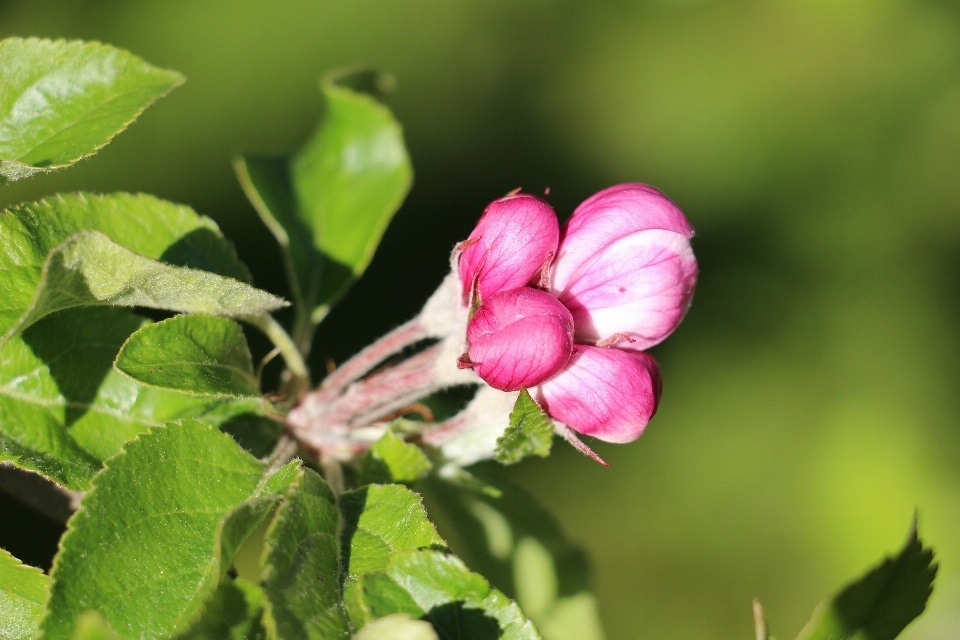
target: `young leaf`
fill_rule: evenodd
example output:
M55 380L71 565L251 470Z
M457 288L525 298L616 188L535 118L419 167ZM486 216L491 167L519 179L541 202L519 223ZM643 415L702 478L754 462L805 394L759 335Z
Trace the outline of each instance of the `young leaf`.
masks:
M180 419L204 416L206 421L234 434L245 446L256 446L258 456L269 452L277 429L262 416L261 401L190 396L140 385L112 368L112 362L129 335L149 322L122 309L84 308L59 312L44 319L0 348L0 459L37 472L73 490L84 491L103 460L117 453L123 444L153 426Z
M40 626L47 639L67 638L81 613L95 609L118 634L129 637L166 637L186 628L200 616L202 606L213 594L241 543L272 507L264 493L264 469L258 461L238 447L229 437L206 425L190 421L153 429L130 443L95 478L78 511L69 522L51 573L49 613Z
M499 495L452 485L437 478L427 483L428 494L448 517L443 519L452 529L450 533L453 549L473 568L480 572L509 596L516 599L524 611L537 625L545 640L602 640L604 636L599 618L596 599L589 590L587 561L582 551L565 536L554 518L530 495L518 488L498 481Z
M386 616L368 623L354 636L354 640L440 640L429 622L414 619L403 612Z
M933 550L924 547L914 526L905 545L896 557L889 557L858 580L850 584L830 600L819 605L811 619L798 636L798 640L831 640L837 638L862 638L872 640L892 640L913 620L923 612L932 589L938 566L933 563Z
M225 240L212 220L198 215L189 208L148 196L119 193L103 196L84 194L55 197L15 207L0 214L0 345L12 335L12 329L34 301L48 254L74 234L87 230L101 231L118 244L144 257L177 266L201 269L246 282L250 281L249 270L238 260L232 245Z
M122 640L109 626L103 617L95 611L91 610L80 615L74 628L71 640Z
M521 390L510 416L508 428L497 441L496 461L506 464L513 464L530 455L545 457L549 456L554 432L551 420L525 389Z
M131 335L117 356L114 367L137 381L150 386L176 390L197 395L242 397L259 395L258 383L254 372L251 355L241 326L226 318L195 314L179 316L143 327Z
M62 168L96 152L130 124L144 109L185 80L179 73L154 67L125 51L94 42L8 38L0 44L0 181L13 181L40 172Z
M311 230L299 215L292 189L289 172L289 158L283 157L239 156L234 161L234 168L242 188L262 220L275 237L280 247L292 297L297 308L309 314L317 304L321 274L324 264L323 256L314 244Z
M540 640L541 636L532 622L524 615L519 606L489 584L481 575L472 572L455 556L432 550L403 551L392 554L383 573L367 574L361 578L363 600L377 603L373 608L380 615L391 614L389 603L402 603L399 612L409 613L410 603L414 604L433 625L441 637L456 640L471 638L501 638L505 640Z
M445 548L445 543L427 517L419 495L400 485L391 484L379 485L373 484L340 495L340 505L344 523L342 533L342 570L345 577L343 588L344 599L351 619L357 627L370 617L360 602L357 584L358 577L366 572L383 570L391 553L400 550L428 548Z
M431 470L432 464L420 448L405 441L389 430L369 448L360 461L360 484L367 484L381 482L389 483L393 482L407 484L415 482Z
M6 551L0 548L0 634L6 640L29 640L34 637L43 614L49 582L48 577L38 569L24 565Z
M264 596L262 590L256 585L240 579L223 581L213 596L206 604L202 617L189 631L177 637L177 640L266 640L267 635L262 623Z
M267 600L266 624L277 637L291 640L346 638L350 636L347 616L340 598L340 552L339 535L340 515L333 492L320 476L308 469L300 469L295 480L286 493L266 536L266 556L263 586Z

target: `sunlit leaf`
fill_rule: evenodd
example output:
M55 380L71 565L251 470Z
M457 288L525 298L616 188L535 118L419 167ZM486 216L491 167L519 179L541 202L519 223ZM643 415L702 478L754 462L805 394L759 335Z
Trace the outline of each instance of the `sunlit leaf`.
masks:
M68 638L75 621L87 610L96 610L119 635L130 637L166 637L186 629L201 616L204 604L212 597L244 539L272 509L279 497L269 495L263 466L227 436L204 424L189 421L153 429L134 440L95 478L78 511L69 522L51 573L50 615L40 625L45 638Z
M906 626L923 612L933 589L933 583L938 567L933 561L933 551L923 546L914 527L905 545L897 556L887 558L879 565L845 588L830 600L822 603L799 635L797 640L894 640Z
M357 578L365 572L383 570L391 553L400 550L428 548L445 548L445 543L427 517L419 495L400 485L391 484L381 485L373 484L340 495L340 505L344 522L342 535L343 557L342 565L345 578L343 587L344 599L352 621L358 627L370 617L358 601Z
M261 457L269 451L276 436L276 424L264 418L260 401L191 396L143 386L115 370L111 364L127 337L149 322L123 309L88 308L63 311L45 318L0 348L0 459L40 473L58 483L79 491L85 490L91 477L100 469L101 461L117 453L123 444L153 426L185 418L204 416L206 421L220 426Z
M267 623L280 639L324 639L349 638L348 618L340 596L340 516L334 494L321 477L311 470L301 468L285 495L266 537L265 575L263 585L268 603Z
M403 551L392 554L384 572L365 574L360 580L363 600L374 603L371 609L377 617L398 612L421 616L432 623L440 637L455 640L470 638L516 640L539 640L541 637L533 623L526 617L517 604L495 589L480 575L472 572L455 556L432 550ZM397 611L391 611L391 603L396 605ZM410 611L414 605L419 610Z
M360 484L381 483L413 483L430 471L432 464L420 448L407 442L389 430L369 448L360 461Z
M200 395L241 397L259 395L258 383L254 372L251 355L241 326L226 318L196 314L176 316L162 322L146 325L131 335L117 356L115 367L135 380L147 385Z
M129 125L144 109L185 80L179 73L154 67L128 52L95 42L9 38L0 42L0 181L9 181L68 166L80 159L93 154Z
M549 456L554 432L552 421L530 395L526 389L521 389L509 419L509 426L497 442L496 460L506 464L513 464L530 455L545 457Z
M498 494L434 479L427 484L429 495L447 516L441 521L448 524L451 545L470 567L478 571L520 604L523 610L537 625L545 640L602 640L604 636L599 618L596 597L589 591L587 561L581 549L566 537L554 517L526 492L503 481L497 482Z
M198 215L189 208L148 196L118 193L104 196L81 194L55 197L14 207L0 214L0 344L22 329L27 312L34 305L49 253L75 234L88 230L100 231L116 243L145 258L162 261L170 265L200 269L245 282L250 282L249 270L237 259L233 246L225 240L213 220Z
M48 577L38 569L24 565L6 551L0 548L0 634L6 640L28 640L34 637L43 614L49 581Z

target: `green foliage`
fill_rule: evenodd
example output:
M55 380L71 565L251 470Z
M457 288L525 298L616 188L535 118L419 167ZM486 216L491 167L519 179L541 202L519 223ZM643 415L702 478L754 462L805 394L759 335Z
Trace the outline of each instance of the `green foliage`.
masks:
M362 598L374 617L380 617L396 613L406 613L429 620L443 640L479 639L532 640L541 638L533 623L524 616L519 606L489 584L481 575L472 572L455 556L432 550L408 550L392 554L383 572L371 573L361 577Z
M403 201L412 183L412 167L404 143L401 128L389 110L368 93L350 87L362 84L382 86L385 78L371 71L326 78L321 87L326 101L327 112L320 126L303 148L290 159L255 157L238 158L234 165L242 186L261 217L280 243L295 299L305 314L312 314L313 322L319 322L327 310L367 268L390 220Z
M125 51L97 43L54 41L35 39L8 38L0 44L0 181L10 181L68 166L80 159L93 154L129 125L144 109L185 80L179 73L154 67Z
M121 640L119 636L111 629L104 618L94 610L90 610L80 615L74 628L72 636L72 640Z
M6 640L28 640L34 637L44 610L44 605L47 595L49 580L42 571L22 564L5 550L0 549L0 624L0 634Z
M83 491L103 460L117 453L123 444L152 426L179 419L204 416L206 420L236 434L237 439L249 447L259 446L258 455L271 448L276 428L263 417L259 402L197 397L146 387L115 371L111 363L128 337L149 322L123 309L91 308L63 311L47 317L0 348L0 458L38 472L74 490Z
M503 481L497 482L498 494L458 487L439 479L431 479L428 484L429 495L443 511L454 550L472 567L517 601L524 611L537 625L545 640L601 640L604 636L599 618L596 600L589 588L587 562L582 550L566 537L554 517L526 492Z
M131 335L117 356L115 363L117 369L142 384L200 395L241 397L259 395L259 389L247 343L240 325L226 318L195 314L178 316L158 323L146 325Z
M360 484L395 482L405 484L410 484L418 480L431 470L432 464L420 448L405 441L390 430L369 448L360 461Z
M213 595L240 544L267 513L256 503L263 498L264 470L260 463L223 434L201 423L186 422L152 430L133 441L96 477L79 510L70 521L53 568L49 613L41 625L45 638L68 638L76 619L89 608L99 612L115 632L130 637L164 637L183 629L199 617L204 603Z
M532 455L543 457L549 456L554 432L552 421L530 395L527 389L522 388L510 416L508 428L497 441L496 460L505 464L515 464L525 457Z
M83 194L57 196L33 203L18 205L0 214L0 297L4 302L0 311L0 344L25 328L27 319L38 320L37 309L32 312L45 271L53 266L49 254L56 248L62 249L57 272L64 276L63 270L69 266L62 263L64 250L81 263L93 258L94 254L84 255L83 246L64 242L82 232L99 231L114 242L139 256L123 255L119 257L142 269L157 271L152 261L161 260L166 264L206 270L244 282L250 282L249 270L237 259L233 246L225 240L212 220L198 215L187 207L170 203L150 196L121 194L102 196ZM90 242L111 257L123 251L99 238ZM82 290L82 283L77 282L86 301L91 294ZM97 282L99 286L110 288L111 282ZM114 285L112 295L124 296ZM96 271L96 264L88 267Z
M333 492L314 471L301 468L284 497L266 537L266 556L263 586L268 604L267 624L280 639L328 639L349 637L348 619L340 597L340 515Z
M914 526L905 545L896 557L888 557L882 563L848 586L830 600L821 604L810 621L799 636L797 640L893 640L912 621L922 613L931 594L938 566L933 563L933 550L924 547Z
M256 585L241 579L222 581L213 596L206 604L202 617L189 631L178 636L178 640L266 640L267 634L262 623L264 596L262 590Z

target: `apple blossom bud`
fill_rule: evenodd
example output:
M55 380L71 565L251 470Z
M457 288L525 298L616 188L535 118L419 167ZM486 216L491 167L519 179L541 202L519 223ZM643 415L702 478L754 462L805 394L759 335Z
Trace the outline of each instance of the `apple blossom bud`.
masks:
M556 251L559 235L559 226L553 209L545 202L529 194L517 194L498 199L489 205L466 242L459 263L459 272L464 302L468 301L476 279L481 299L498 291L520 287L528 283Z
M690 304L697 276L697 265L689 240L695 233L681 211L659 191L642 184L623 184L601 191L581 204L564 227L553 271L552 291L571 311L575 320L577 341L596 344L620 333L631 339L616 346L624 349L643 350L663 340L677 327Z
M469 361L477 375L492 387L504 391L513 391L537 385L553 376L567 363L573 348L573 320L569 311L550 294L536 289L523 287L495 293L485 299L469 323L467 329Z
M639 437L656 410L661 388L659 369L654 358L646 353L578 345L566 368L536 389L534 396L548 414L580 433L610 442L623 443L634 440Z

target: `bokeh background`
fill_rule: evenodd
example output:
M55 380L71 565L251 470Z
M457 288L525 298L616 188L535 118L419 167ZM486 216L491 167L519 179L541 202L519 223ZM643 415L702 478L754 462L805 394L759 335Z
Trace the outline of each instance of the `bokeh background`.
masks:
M613 467L606 470L558 443L552 458L522 463L508 473L545 503L592 556L603 621L610 638L752 638L751 598L760 596L777 637L794 637L818 601L902 543L917 508L922 535L937 549L942 569L928 614L907 632L910 639L960 638L960 49L960 5L950 0L649 0L644 2L391 0L340 2L132 2L26 0L0 3L0 35L99 39L186 74L189 82L152 108L101 153L66 172L29 179L0 191L2 206L70 189L147 191L191 206L219 221L264 288L285 292L277 249L233 179L229 158L238 151L292 151L313 128L322 107L316 80L327 69L360 62L393 72L399 85L388 101L404 125L416 172L415 184L367 274L323 325L312 362L318 371L327 356L339 361L414 313L441 279L451 245L467 235L486 202L518 186L548 196L562 217L600 188L624 181L647 181L671 195L698 229L694 244L702 270L693 307L678 331L656 350L666 383L660 411L641 440L626 446L594 444ZM59 531L3 498L0 542L29 561L46 563Z

